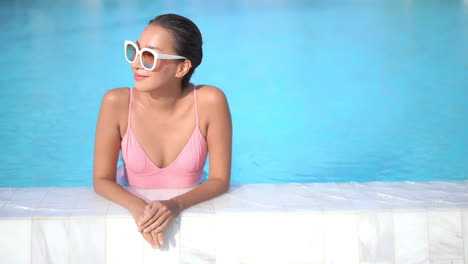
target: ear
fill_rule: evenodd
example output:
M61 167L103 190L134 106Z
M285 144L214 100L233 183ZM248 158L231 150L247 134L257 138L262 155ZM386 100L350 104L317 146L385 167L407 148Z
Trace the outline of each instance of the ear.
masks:
M190 60L186 59L186 60L178 65L175 77L179 78L183 78L188 72L191 69L192 65Z

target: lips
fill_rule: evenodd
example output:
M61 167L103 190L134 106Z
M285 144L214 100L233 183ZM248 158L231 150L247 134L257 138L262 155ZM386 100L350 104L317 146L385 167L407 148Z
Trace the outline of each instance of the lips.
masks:
M134 73L134 79L137 81L143 80L144 79L148 77L148 76L141 75L136 73Z

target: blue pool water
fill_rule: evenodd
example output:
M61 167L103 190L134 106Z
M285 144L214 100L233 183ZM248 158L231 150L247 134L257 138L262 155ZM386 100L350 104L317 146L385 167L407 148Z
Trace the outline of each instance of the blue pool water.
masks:
M338 182L359 181L395 181L468 180L468 2L452 0L428 1L394 0L254 1L138 1L105 1L93 0L71 1L42 0L6 1L0 3L2 56L0 56L0 187L59 186L91 186L95 124L102 96L108 89L132 85L132 76L122 51L124 39L135 40L151 18L163 13L178 13L192 19L201 29L204 39L204 59L193 78L193 82L216 85L225 91L231 107L234 131L233 146L232 183Z

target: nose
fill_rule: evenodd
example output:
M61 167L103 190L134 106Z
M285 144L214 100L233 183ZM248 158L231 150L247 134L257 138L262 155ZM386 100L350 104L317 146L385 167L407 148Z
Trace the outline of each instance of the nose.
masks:
M131 67L134 69L141 69L142 67L140 58L139 54L135 54L135 59L133 63L131 63Z

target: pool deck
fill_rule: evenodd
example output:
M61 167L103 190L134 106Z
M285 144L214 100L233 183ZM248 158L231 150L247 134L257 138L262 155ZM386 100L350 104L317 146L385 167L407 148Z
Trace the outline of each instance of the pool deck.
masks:
M161 250L152 249L137 231L132 217L126 209L95 193L93 187L0 188L0 254L2 263L238 263L317 263L402 264L415 263L468 264L468 181L407 182L402 182L257 184L231 185L229 192L218 197L187 209L180 214L165 231L166 242ZM140 189L132 187L125 187L131 192L147 200L168 199L191 189Z

